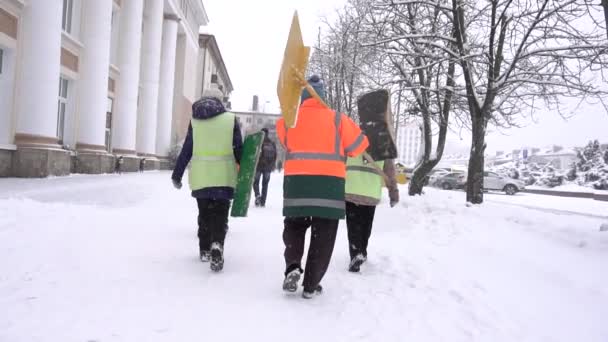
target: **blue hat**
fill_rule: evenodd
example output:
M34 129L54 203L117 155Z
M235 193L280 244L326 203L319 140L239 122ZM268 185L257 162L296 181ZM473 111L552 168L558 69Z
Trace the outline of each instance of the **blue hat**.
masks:
M317 93L321 99L325 100L326 94L324 84L320 77L317 75L313 75L307 80L308 82L313 88ZM305 101L307 99L312 98L312 96L305 87L301 95L301 103Z

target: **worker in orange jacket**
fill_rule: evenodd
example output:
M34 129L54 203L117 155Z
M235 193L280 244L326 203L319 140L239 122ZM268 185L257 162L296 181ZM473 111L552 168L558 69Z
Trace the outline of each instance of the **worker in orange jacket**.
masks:
M285 215L283 237L285 245L285 255L286 268L283 289L288 292L296 292L303 271L301 263L304 252L306 230L312 226L312 232L303 283L303 298L310 298L322 292L320 282L326 272L333 252L339 220L345 218L345 194L346 158L357 156L364 152L370 143L357 125L347 116L327 108L305 89L302 94L296 127L287 129L282 118L277 123L277 134L286 151L284 167L284 194L283 215ZM323 100L325 92L323 81L316 75L307 80Z

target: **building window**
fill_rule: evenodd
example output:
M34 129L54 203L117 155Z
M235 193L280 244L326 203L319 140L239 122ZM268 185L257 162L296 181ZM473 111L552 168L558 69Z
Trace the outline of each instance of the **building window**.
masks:
M63 0L62 26L63 30L68 33L72 33L73 6L74 0Z
M111 151L111 138L112 122L113 104L113 100L112 98L108 98L107 108L106 115L105 138L105 144L107 151Z
M262 123L263 125L263 119L262 118L258 118L257 123L261 125Z
M69 83L67 79L60 77L59 84L58 106L57 123L57 136L62 144L63 143L65 119L67 110L68 96L68 89Z

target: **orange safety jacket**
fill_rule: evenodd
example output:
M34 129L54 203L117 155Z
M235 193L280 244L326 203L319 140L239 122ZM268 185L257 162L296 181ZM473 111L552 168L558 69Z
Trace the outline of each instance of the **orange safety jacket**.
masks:
M278 120L276 126L278 138L286 149L286 154L284 166L284 176L297 175L310 175L331 176L345 179L346 173L345 163L348 156L354 157L359 155L365 151L369 145L368 139L362 132L358 125L347 116L334 111L323 106L318 100L312 98L304 101L299 108L296 127L287 129L283 119Z

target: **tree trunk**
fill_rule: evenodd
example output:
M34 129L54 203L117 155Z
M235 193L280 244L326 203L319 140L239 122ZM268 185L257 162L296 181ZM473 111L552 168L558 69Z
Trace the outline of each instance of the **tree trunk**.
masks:
M605 20L605 24L607 32L607 37L608 35L608 0L602 0L602 3L601 3L604 8Z
M412 178L409 183L408 193L410 196L421 195L424 187L426 185L426 177L439 162L441 159L445 146L447 134L448 120L447 114L441 121L437 147L436 148L436 155L434 159L430 159L430 153L425 155L419 166L414 171ZM431 133L429 131L429 138L425 137L425 143L432 139ZM427 134L425 130L425 135Z
M413 177L410 181L408 194L411 196L417 195L421 195L426 182L426 178L429 173L438 163L441 159L444 151L447 136L449 116L451 110L453 93L452 89L454 85L455 63L450 61L446 84L446 92L443 105L441 109L439 120L439 132L438 141L436 149L436 154L434 159L430 159L430 155L432 140L431 122L429 112L423 113L426 116L424 122L424 131L425 147L423 159L419 165L414 171Z
M475 204L479 204L483 203L483 192L484 170L484 155L486 146L485 141L486 121L482 113L474 113L472 123L472 141L468 168L468 172L466 190L467 192L466 201Z
M410 181L409 182L408 193L410 196L421 195L426 182L426 177L435 166L436 166L438 162L437 158L432 160L423 160L420 165L416 168Z

